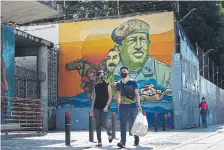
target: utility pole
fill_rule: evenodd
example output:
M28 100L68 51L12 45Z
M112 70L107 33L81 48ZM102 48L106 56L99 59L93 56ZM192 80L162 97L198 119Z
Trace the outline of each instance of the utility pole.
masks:
M66 0L64 0L64 21L66 18Z
M218 85L219 81L219 76L217 74L217 84L215 85ZM217 67L217 73L219 70L218 65Z
M196 8L194 8L188 12L179 22L181 22L185 20L190 14L196 10L198 9Z
M215 70L214 69L215 65L213 61L212 65L213 63L212 68L212 72L214 73L212 73L214 76ZM215 79L214 77L212 82L215 84Z
M198 46L196 42L195 46L196 44L196 49L197 55L198 57Z
M117 4L118 16L120 15L120 11L119 4L119 0L117 0Z

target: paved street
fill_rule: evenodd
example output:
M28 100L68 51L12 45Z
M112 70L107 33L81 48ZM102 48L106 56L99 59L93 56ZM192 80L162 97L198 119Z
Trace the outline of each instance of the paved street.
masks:
M214 125L209 127L206 129L202 128L185 130L175 130L163 132L156 132L158 133L152 131L147 134L147 136L141 138L141 143L139 147L133 147L133 137L128 137L127 142L126 149L130 149L149 150L151 149L156 150L212 150L224 150L224 125ZM120 140L116 139L110 144L108 143L106 134L104 133L102 134L103 138L103 144L104 144L102 148L95 148L95 143L88 143L88 131L80 131L78 132L72 132L71 141L71 147L66 147L64 144L64 138L65 136L63 132L57 132L49 133L45 136L33 137L23 137L10 139L6 139L2 140L2 150L22 150L26 149L33 150L75 150L73 149L80 150L84 149L93 150L103 149L108 150L113 149L117 149L116 144ZM119 134L117 131L116 135L119 139ZM96 135L94 138L96 139Z

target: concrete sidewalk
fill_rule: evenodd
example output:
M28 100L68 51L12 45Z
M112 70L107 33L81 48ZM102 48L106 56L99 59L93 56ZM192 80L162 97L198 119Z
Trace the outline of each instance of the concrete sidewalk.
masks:
M224 150L224 126L219 126L217 129L217 131L208 133L207 132L202 135L192 139L188 140L177 146L172 148L173 147L168 147L163 150L193 150L191 149L198 150ZM211 130L211 127L210 129L207 130Z
M144 137L140 137L140 147L133 147L133 137L127 136L127 140L126 149L130 149L149 150L151 149L156 150L193 150L191 149L198 150L224 150L224 125L214 125L207 128L202 128L183 130L176 130L161 132L155 132L151 131ZM64 143L65 136L64 132L56 132L48 133L47 135L43 136L30 137L22 138L23 137L2 140L1 146L3 150L22 150L26 149L35 150L63 150L61 149L68 150L84 150L82 149L94 150L103 149L107 150L113 149L117 149L116 143L120 140L116 139L111 143L108 142L106 133L104 131L102 134L103 144L103 148L95 148L96 143L92 143L88 142L89 137L88 136L88 131L79 131L77 132L71 132L71 147L66 147ZM116 137L120 138L120 132L116 132ZM96 142L96 136L94 133L95 139Z

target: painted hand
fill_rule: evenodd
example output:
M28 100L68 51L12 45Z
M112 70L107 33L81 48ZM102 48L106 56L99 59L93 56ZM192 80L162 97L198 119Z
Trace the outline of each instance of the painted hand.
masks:
M165 90L165 95L170 94L172 93L172 89L170 88L169 88Z
M141 95L141 101L158 101L162 100L162 99L164 95L161 95L158 94L150 96L148 95Z

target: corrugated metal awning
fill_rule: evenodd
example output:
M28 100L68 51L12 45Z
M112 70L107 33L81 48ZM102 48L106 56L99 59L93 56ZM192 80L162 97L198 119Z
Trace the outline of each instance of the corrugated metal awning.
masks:
M31 22L38 20L49 18L59 15L59 13L58 11L51 8L46 5L41 3L36 0L37 1L32 0L34 1L2 1L1 4L1 19L2 23L7 23L10 21L14 22L18 24L23 24Z

